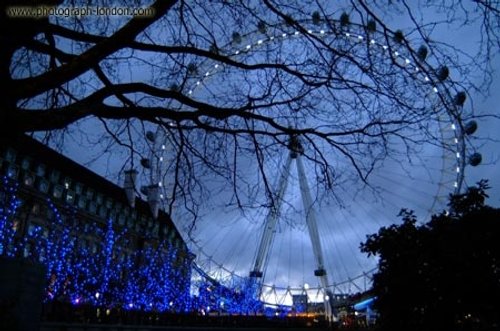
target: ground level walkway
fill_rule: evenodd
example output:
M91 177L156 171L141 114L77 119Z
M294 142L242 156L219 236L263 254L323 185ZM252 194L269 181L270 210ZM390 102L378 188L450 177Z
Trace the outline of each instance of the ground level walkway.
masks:
M322 331L340 330L361 331L367 331L370 329L338 329L334 327L319 327L315 326L295 327L284 326L278 327L275 325L267 327L266 326L252 327L228 327L206 326L150 326L140 325L136 326L130 325L113 325L91 324L79 324L57 323L43 323L40 327L40 331L168 331L220 331L238 330L247 331L271 331L275 330L292 331L311 331L315 330Z

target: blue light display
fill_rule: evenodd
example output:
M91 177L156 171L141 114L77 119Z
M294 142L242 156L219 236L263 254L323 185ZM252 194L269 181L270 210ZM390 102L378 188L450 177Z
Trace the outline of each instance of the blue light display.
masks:
M46 280L47 284L45 300L56 300L72 303L76 305L87 304L98 306L149 311L176 311L181 312L192 309L189 294L190 284L190 260L181 258L179 250L165 240L133 250L129 247L135 247L127 235L127 229L118 230L110 218L104 228L98 223L87 221L83 224L79 222L74 209L69 209L63 216L58 208L51 200L47 199L48 214L52 215L42 225L30 224L29 230L21 235L16 214L22 202L16 196L18 184L5 175L2 180L0 207L0 255L10 257L22 257L43 263L47 269ZM152 243L151 238L144 238L144 243Z
M83 222L77 216L77 211L72 207L64 207L63 214L50 198L46 200L48 215L43 224L30 223L28 229L21 233L16 215L22 202L16 196L18 184L10 178L5 176L0 187L0 256L21 257L44 264L47 268L45 301L58 301L81 305L142 311L178 313L194 312L203 315L212 313L239 314L254 314L263 310L262 303L254 298L255 289L247 284L241 284L233 289L214 282L211 278L203 281L196 296L190 296L191 278L191 260L184 255L188 252L182 251L175 247L167 240L155 240L145 236L141 245L135 245L133 232L115 224L113 219L108 219L105 225L87 220Z

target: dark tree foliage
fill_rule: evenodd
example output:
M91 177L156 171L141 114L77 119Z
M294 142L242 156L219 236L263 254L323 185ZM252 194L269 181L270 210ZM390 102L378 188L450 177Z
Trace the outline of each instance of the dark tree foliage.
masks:
M435 214L428 223L419 226L413 212L402 209L403 224L381 228L377 234L371 234L361 246L363 252L380 257L379 271L374 277L374 292L377 297L375 307L379 313L379 326L384 330L498 330L500 326L500 246L497 241L500 236L500 210L485 205L487 182L482 180L477 186L469 188L466 193L450 197L450 213Z

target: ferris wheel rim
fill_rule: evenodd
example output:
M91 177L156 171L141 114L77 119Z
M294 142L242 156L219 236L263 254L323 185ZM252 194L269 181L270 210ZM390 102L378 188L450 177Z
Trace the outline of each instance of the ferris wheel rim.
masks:
M466 144L464 139L463 126L459 107L453 104L453 97L445 82L437 82L433 89L443 97L448 104L445 108L453 129L457 156L456 160L457 166L456 176L453 185L453 193L457 193L461 192L464 178ZM270 26L274 28L281 28L285 27L290 28L292 37L301 37L307 34L313 36L333 35L337 37L351 38L359 42L364 41L368 34L365 26L354 23L349 23L349 30L345 29L341 29L337 31L321 30L315 30L299 31L289 27L284 23ZM242 39L248 39L252 41L241 48L236 47L233 42L227 44L227 49L230 49L232 53L226 55L230 57L234 57L244 53L262 45L266 42L279 42L282 38L286 38L285 33L279 34L272 36L265 34L265 39L259 38L262 32L258 30L255 30L242 36ZM350 282L361 277L366 277L376 271L376 267L364 272L349 279L329 284L328 288L334 288ZM196 88L202 80L210 76L213 71L208 70L202 70L203 75L184 91L189 95L193 94ZM425 61L420 63L412 62L408 63L409 59L396 54L395 57L401 58L408 65L412 65L416 68L424 67L427 72L432 72L432 66ZM246 278L242 275L238 275L235 271L225 267L223 263L217 263L218 268L219 267L230 275L242 278ZM201 64L201 68L206 61L206 66L215 70L219 69L221 65L210 59L208 59ZM207 259L213 259L210 255L204 251L203 247L199 246L195 241L190 240ZM302 288L297 287L289 288L278 287L263 283L262 287L271 288L301 290ZM386 51L390 48L387 44L375 41L373 44ZM328 20L330 26L341 27L340 21L336 20ZM387 32L371 31L372 35L379 34L387 41ZM297 22L307 24L314 24L312 20L303 20ZM415 53L407 46L404 51L409 51L413 57ZM420 78L424 80L429 79L428 75L424 74ZM394 37L394 33L390 32L388 37ZM317 287L311 287L311 291L319 288ZM158 126L158 130L166 130L163 128ZM365 37L359 31L365 32ZM371 44L375 37L368 42ZM355 32L353 28L360 30ZM421 75L421 71L415 75Z

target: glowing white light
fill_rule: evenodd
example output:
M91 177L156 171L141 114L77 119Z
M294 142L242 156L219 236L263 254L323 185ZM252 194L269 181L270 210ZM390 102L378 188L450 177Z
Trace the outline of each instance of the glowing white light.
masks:
M327 294L324 298L326 302L327 301L330 299L328 295Z
M370 42L370 44L375 44L376 43L374 39L371 39Z
M163 157L160 157L159 160L161 162L163 162Z
M386 45L384 45L382 46L384 50L387 50L388 48L388 46Z
M100 293L98 292L95 293L95 298L98 299L99 299L100 295Z
M190 91L189 89L188 94L191 95L193 91L191 89Z
M460 169L458 166L456 169L457 174L458 173L460 173Z
M209 76L210 72L206 72L205 75L205 77Z
M250 49L251 47L251 45L250 44L246 46L246 49Z
M130 309L131 308L133 307L133 303L129 303L128 305Z
M311 30L306 31L310 34L312 34L314 32Z
M325 34L325 31L324 30L320 30L320 34Z
M164 195L162 194L160 194L160 199L164 200L162 199L164 199Z
M426 82L429 82L430 80L428 76L425 76L424 79Z
M166 148L165 144L164 146L163 144L161 147L162 150L165 150Z
M235 55L238 55L240 52L238 49L235 53Z
M173 301L170 301L169 304L169 306L173 306Z
M287 35L288 34L284 33L282 35L283 38L287 37Z
M304 284L304 289L307 290L309 289L309 284L307 283Z
M158 182L158 186L161 187L162 187L162 182Z
M460 154L458 151L456 154L457 159L458 158L460 158Z
M295 31L294 35L299 35L299 31Z
M271 41L274 40L274 36L271 36L270 39Z
M447 216L449 215L449 211L447 209L445 212L446 217Z
M407 58L406 57L405 62L406 64L410 64L411 61Z
M419 70L419 68L417 67L415 67L415 72L418 72Z
M65 182L67 183L64 184L66 189L70 188L69 187L69 183Z
M347 37L350 37L350 33L346 32L348 33L345 33L346 38Z
M263 43L263 40L258 40L257 43L259 45Z
M359 35L358 38L358 40L362 41L364 39L363 36Z
M433 87L433 90L436 94L438 91L439 90L435 87Z
M451 128L452 130L456 130L456 128L455 124L451 124Z
M220 65L216 64L215 63L214 68L218 68L219 66Z
M454 138L455 145L456 144L458 144L459 140L458 142L458 138Z
M201 84L200 83L202 82L198 81L196 83L197 86Z
M458 182L454 182L454 187L457 188L458 188Z
M394 54L394 56L397 56L395 57L399 56L399 52L395 51Z

